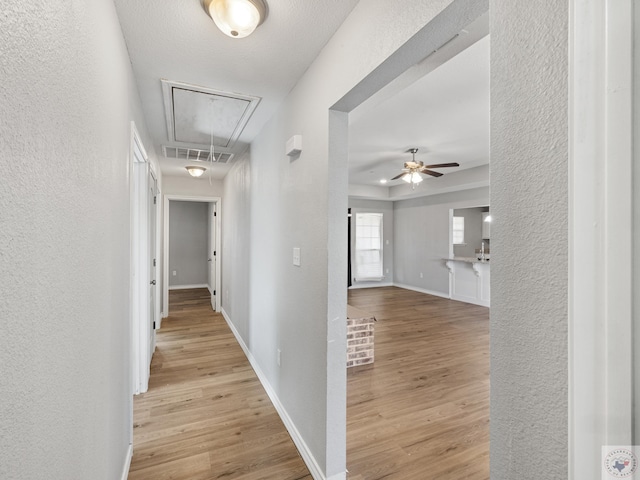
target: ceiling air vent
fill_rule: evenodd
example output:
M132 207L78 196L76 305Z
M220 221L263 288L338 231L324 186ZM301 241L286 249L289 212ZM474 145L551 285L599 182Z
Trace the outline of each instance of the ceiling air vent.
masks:
M170 158L193 161L209 161L209 150L179 147L163 146L163 153L166 158ZM225 164L230 162L235 154L218 152L214 152L214 162Z

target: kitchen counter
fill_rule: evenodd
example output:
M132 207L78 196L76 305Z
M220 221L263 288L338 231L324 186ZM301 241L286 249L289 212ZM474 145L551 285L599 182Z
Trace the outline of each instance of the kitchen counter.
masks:
M453 258L444 258L445 264L449 271L449 298L456 300L488 307L490 306L490 260L479 260L475 257L455 257Z
M469 263L490 263L490 259L488 258L484 260L480 260L476 257L454 257L452 258L444 258L445 261L457 261Z

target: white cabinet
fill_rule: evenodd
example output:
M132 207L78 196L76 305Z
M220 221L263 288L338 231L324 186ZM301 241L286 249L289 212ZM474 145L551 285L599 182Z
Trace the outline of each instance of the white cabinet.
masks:
M487 212L482 212L482 239L490 239L490 233L491 221L487 221L487 217L489 217L491 213Z

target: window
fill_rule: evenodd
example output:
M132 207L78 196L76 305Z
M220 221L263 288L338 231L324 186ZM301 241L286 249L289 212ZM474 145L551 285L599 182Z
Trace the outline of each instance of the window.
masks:
M453 245L459 245L464 244L464 217L453 216L453 227L452 231L453 235Z
M355 277L357 281L364 281L369 280L380 281L383 277L383 271L382 226L383 214L379 213L356 213L355 244Z

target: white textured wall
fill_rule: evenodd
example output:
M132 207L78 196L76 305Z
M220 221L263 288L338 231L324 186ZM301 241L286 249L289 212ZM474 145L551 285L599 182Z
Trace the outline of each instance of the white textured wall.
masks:
M250 203L250 192L251 164L248 151L241 157L236 159L232 168L225 178L224 183L225 194L223 199L224 213L221 218L222 252L221 285L218 290L220 295L222 308L233 321L236 328L245 341L249 340L249 324L251 304L249 300L250 266L250 247L252 239L259 241L260 235L252 236L250 218L251 214ZM268 255L266 250L261 254Z
M211 197L222 197L223 191L223 181L215 179L209 180L206 171L203 177L196 178L187 176L163 176L163 188L162 193L166 195L204 196Z
M208 203L198 202L169 201L169 286L198 285L208 284L208 246L209 238ZM175 270L176 276L172 275Z
M515 2L508 0L491 0L491 200L492 218L491 353L491 480L532 479L566 479L568 475L568 372L567 368L568 202L568 114L568 2L553 0L530 2Z
M131 433L130 331L129 322L129 199L128 159L131 120L135 119L140 134L152 157L126 50L111 0L35 2L4 0L0 19L0 168L2 172L0 194L0 325L0 479L112 480L121 478Z
M449 257L449 209L489 204L489 187L481 188L429 196L394 202L394 214L395 222L394 229L395 245L394 249L395 283L424 290L445 296L449 296L449 272L443 259Z

